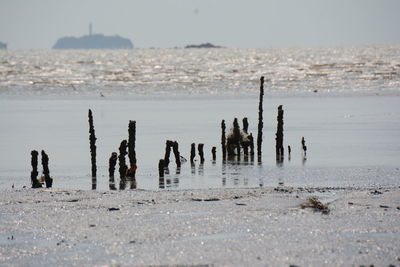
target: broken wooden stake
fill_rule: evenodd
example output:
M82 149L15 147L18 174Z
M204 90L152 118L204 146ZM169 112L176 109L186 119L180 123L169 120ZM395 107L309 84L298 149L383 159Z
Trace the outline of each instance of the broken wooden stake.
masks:
M164 159L165 168L168 168L170 160L169 158L170 156L171 150L173 147L174 142L169 140L167 140L166 143L166 147Z
M214 147L216 146L212 147L211 154L212 152L212 159L214 163L216 160L216 147Z
M119 154L118 158L119 162L119 168L120 178L125 180L127 171L127 166L125 161L125 157L127 154L127 141L125 140L123 140L120 145L119 150Z
M199 145L198 143L198 153L200 157L200 163L203 164L205 160L204 157L204 144L200 143Z
M109 160L109 184L110 190L116 190L115 184L115 180L114 176L116 164L117 163L118 155L116 152L112 152L111 156Z
M191 146L190 159L190 163L194 163L194 159L196 154L195 143L192 143Z
M46 188L51 188L52 186L53 179L50 177L50 173L48 164L49 160L48 156L43 149L41 152L41 159L43 168L43 172L44 178L46 184Z
M262 143L263 139L262 137L263 133L262 128L263 130L263 106L264 86L264 79L263 75L260 79L260 92L259 99L258 124L257 146L257 154L260 160L262 153Z
M179 149L178 143L179 142L175 141L172 146L174 155L175 157L176 164L179 169L181 167L181 163Z
M128 132L129 136L128 141L128 155L130 163L130 167L127 171L127 177L134 179L135 179L136 175L137 163L135 147L136 139L136 121L130 121L132 120L129 121Z
M32 150L31 153L31 167L32 165L31 178L32 188L38 188L42 187L42 184L38 181L37 176L38 178L38 153L36 150Z
M283 137L283 116L284 112L282 108L282 105L281 105L279 106L278 107L277 125L276 140L276 160L279 161L283 161L284 157Z
M92 178L95 178L96 176L97 171L96 160L96 139L95 132L93 124L93 118L91 109L90 108L88 113L89 121L89 135L90 144L91 160L91 168Z
M225 131L226 129L225 122L226 121L222 120L221 125L222 133L221 137L222 153L223 159L225 162L226 158L226 150L227 152L226 145L226 136Z

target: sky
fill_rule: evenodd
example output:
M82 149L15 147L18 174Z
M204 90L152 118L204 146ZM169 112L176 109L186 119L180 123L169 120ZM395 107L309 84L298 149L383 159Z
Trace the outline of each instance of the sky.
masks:
M400 44L400 0L394 0L111 0L0 0L0 41L8 44L9 49L50 49L59 38L66 36L81 36L89 33L89 24L93 23L93 32L108 35L118 35L130 39L136 47L142 48L157 47L163 48L176 47L207 42L228 47L265 47L288 46L328 46L384 44Z

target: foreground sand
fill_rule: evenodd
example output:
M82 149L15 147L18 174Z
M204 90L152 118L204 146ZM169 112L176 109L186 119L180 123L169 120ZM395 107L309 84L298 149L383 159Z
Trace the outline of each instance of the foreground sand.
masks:
M313 266L352 265L399 266L400 260L400 187L364 189L348 188L294 188L282 187L276 188L195 190L163 191L80 191L19 189L3 190L0 195L0 265L32 266L71 265L133 265L144 266L151 265L174 266L212 265L247 266ZM323 214L310 208L301 209L300 205L310 196L316 196L330 208L329 214Z

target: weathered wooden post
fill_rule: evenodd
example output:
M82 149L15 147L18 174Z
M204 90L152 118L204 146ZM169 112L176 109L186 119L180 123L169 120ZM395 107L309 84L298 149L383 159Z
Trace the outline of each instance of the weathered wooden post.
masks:
M192 143L191 146L190 161L191 165L192 164L194 163L194 159L196 154L195 143Z
M291 158L291 147L292 146L288 145L288 159L290 162Z
M173 149L173 146L174 142L169 140L167 140L166 143L166 147L164 159L165 168L168 168L170 160L169 157L170 157L171 149L172 147Z
M38 178L38 153L36 150L32 150L31 153L31 167L32 165L31 178L32 188L38 188L42 187L42 184L38 181L37 176Z
M261 160L262 150L262 146L263 136L262 138L263 133L262 128L263 130L263 106L264 86L264 79L263 75L260 79L260 92L259 99L258 126L257 145L257 155L259 159L259 161Z
M239 159L240 159L240 148L241 150L240 141L241 137L239 124L237 118L234 118L233 126L233 130L234 144L236 148L236 153Z
M127 166L125 161L125 157L127 154L127 140L123 140L120 145L119 150L119 154L118 158L119 162L120 183L120 190L124 190L126 186L126 176L128 167Z
M304 137L302 137L301 144L302 144L302 148L304 153L304 157L306 157L307 150L307 146L305 145L305 141Z
M96 139L95 132L93 124L93 118L91 109L90 108L88 113L89 121L89 138L90 142L91 162L91 168L92 178L96 178L97 169L96 162Z
M112 152L112 153L109 160L109 186L110 190L116 190L115 184L115 180L114 176L116 164L118 159L118 155L116 152Z
M249 127L248 119L246 116L245 119L244 117L242 121L243 123L243 131L245 135L248 135L248 125ZM248 150L250 143L251 142L244 142L242 143L243 151L244 155L247 156L248 156ZM248 139L248 136L247 137Z
M200 157L200 163L203 164L205 160L204 157L204 144L200 143L199 145L198 143L198 153Z
M284 157L283 137L283 116L284 112L282 108L282 105L281 105L279 106L278 107L277 125L276 140L276 160L279 161L283 161Z
M214 163L216 160L216 148L217 147L213 146L211 151L212 155L212 159Z
M41 152L41 158L43 169L43 173L46 185L46 188L51 188L52 186L53 179L50 177L50 173L48 165L49 160L48 156L43 149Z
M174 155L175 155L175 159L177 167L179 168L181 167L181 163L179 149L178 143L179 142L175 141L172 146Z
M243 127L243 132L247 134L248 132L249 123L248 122L248 118L246 117L242 119Z
M136 175L137 164L136 153L135 149L136 137L136 121L129 120L128 132L129 136L128 141L128 155L130 163L130 167L127 172L127 177L134 179L136 178L135 173Z
M221 125L222 132L221 139L222 151L223 161L227 160L226 159L226 136L225 131L226 129L225 122L226 121L222 120Z

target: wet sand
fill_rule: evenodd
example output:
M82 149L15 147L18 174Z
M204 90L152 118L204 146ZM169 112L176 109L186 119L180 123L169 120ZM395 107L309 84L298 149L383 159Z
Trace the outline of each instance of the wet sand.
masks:
M293 266L387 266L400 264L400 187L366 188L317 188L269 187L270 188L148 191L139 190L129 191L99 191L24 189L3 190L0 196L1 213L0 222L0 266L52 266L57 265L104 266ZM330 209L328 214L299 206L310 196L316 196Z

